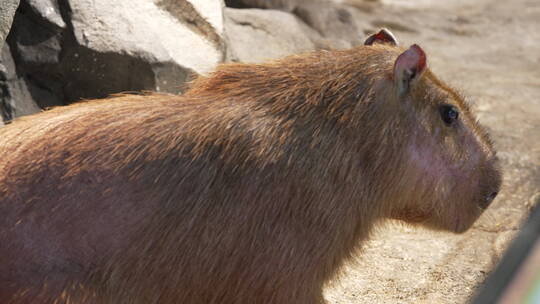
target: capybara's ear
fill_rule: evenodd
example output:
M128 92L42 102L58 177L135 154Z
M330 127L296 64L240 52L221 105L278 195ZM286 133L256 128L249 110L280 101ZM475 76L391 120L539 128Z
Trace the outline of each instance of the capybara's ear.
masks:
M394 78L398 89L399 95L403 95L409 92L411 84L414 80L419 79L426 68L427 62L427 58L425 53L420 46L415 44L398 56L394 65Z
M397 40L393 34L388 30L384 28L377 33L373 34L366 39L364 43L364 45L371 45L375 43L386 43L395 46L399 45L398 44Z

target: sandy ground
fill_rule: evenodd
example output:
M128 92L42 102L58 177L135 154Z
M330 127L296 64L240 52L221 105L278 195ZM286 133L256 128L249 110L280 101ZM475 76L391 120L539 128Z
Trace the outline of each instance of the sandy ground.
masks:
M373 11L365 10L359 13L360 21L374 29L383 26L389 27L405 46L417 42L427 51L429 64L434 72L468 96L480 120L489 130L495 142L504 172L504 186L498 198L470 231L461 235L435 232L392 224L379 230L355 262L348 266L342 278L327 289L326 296L330 303L467 303L481 284L496 265L533 205L540 197L540 0L459 0L455 1L403 0L389 0L377 5Z

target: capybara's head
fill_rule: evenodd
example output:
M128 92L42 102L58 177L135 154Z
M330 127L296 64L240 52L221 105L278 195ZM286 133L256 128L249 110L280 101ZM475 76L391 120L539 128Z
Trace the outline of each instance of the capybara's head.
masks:
M467 230L496 196L501 183L495 152L486 131L478 124L466 103L460 95L437 78L427 67L427 56L417 44L407 49L399 47L393 35L384 29L367 39L365 45L348 50L315 52L257 65L233 64L220 66L210 77L200 77L185 95L200 99L206 95L221 100L234 99L244 107L250 107L251 117L259 117L265 127L257 129L257 144L249 149L255 154L251 157L261 163L275 163L281 158L287 159L288 166L303 166L298 172L309 171L315 188L330 187L326 190L340 196L341 201L350 200L357 202L358 212L368 216L373 209L377 217L398 219L411 223L420 223L432 228L461 232ZM270 123L269 116L276 119Z
M387 206L391 217L413 223L420 223L431 228L462 232L466 231L495 198L501 185L501 175L498 168L496 155L487 132L479 125L469 107L461 95L438 79L427 67L427 56L417 44L405 50L398 47L394 36L384 29L367 39L365 45L375 48L394 48L398 50L393 57L389 56L387 62L381 62L387 74L388 85L380 85L387 93L379 93L387 98L385 114L396 123L388 128L398 128L398 131L387 130L388 136L401 138L389 138L386 149L395 149L393 158L401 160L402 164L394 164L395 168L394 177L386 179L395 181L387 186L394 186Z

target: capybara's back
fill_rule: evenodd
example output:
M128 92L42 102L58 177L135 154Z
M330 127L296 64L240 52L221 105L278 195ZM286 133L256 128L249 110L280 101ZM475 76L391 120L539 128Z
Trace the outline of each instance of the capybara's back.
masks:
M83 102L20 119L0 129L0 303L323 303L322 288L366 237L376 221L391 218L457 232L467 230L495 196L501 183L491 143L460 96L441 82L427 69L425 52L415 45L406 50L394 45L394 37L383 31L369 39L368 45L349 50L314 52L260 65L238 64L222 65L210 76L198 78L185 95L121 95L104 100Z

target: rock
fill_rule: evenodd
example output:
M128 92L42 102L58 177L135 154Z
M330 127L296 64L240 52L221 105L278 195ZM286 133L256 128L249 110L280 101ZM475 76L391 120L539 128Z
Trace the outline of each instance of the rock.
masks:
M35 103L27 85L25 79L18 77L16 73L16 67L11 55L10 49L8 44L4 44L2 51L0 62L0 113L3 121L8 121L21 116L35 113L40 111L40 109Z
M296 4L296 0L225 0L226 7L237 8L249 8L272 9L276 9L286 11L291 11L295 8Z
M12 23L13 17L17 8L19 4L19 0L0 0L0 49L1 49L8 34Z
M17 77L30 97L42 108L61 105L87 98L101 98L117 92L146 90L176 93L182 91L182 86L196 74L203 74L212 70L225 57L224 28L222 10L224 6L223 1L207 0L119 0L115 1L99 0L23 0L16 14L8 41L15 61Z
M359 31L356 20L353 19L358 16L356 9L349 5L340 4L342 1L332 0L295 1L279 0L271 0L267 1L261 0L229 0L225 2L228 7L240 9L254 8L279 10L292 13L309 26L318 32L324 38L318 38L315 42L319 48L330 48L334 49L347 48L361 44L364 34Z
M321 40L320 35L293 15L288 13L274 10L250 9L241 9L225 8L224 12L225 16L225 20L226 34L228 38L228 61L255 62L261 62L270 59L280 58L289 55L313 50L317 48L317 41Z
M71 79L64 72L61 66L64 42L69 33L64 21L59 21L60 15L56 9L46 14L44 8L50 5L58 9L56 2L52 3L48 0L26 0L22 1L14 19L12 30L7 40L15 63L17 76L25 85L28 95L28 99L34 100L35 107L47 108L68 103L64 98L63 85L66 79ZM14 100L18 103L23 101Z
M50 0L23 0L17 12L14 22L12 30L8 38L8 43L10 43L12 50L16 55L17 66L26 65L33 65L37 67L43 64L58 64L60 61L61 46L65 25L59 14L55 15L55 6L50 3ZM51 10L47 16L56 21L52 21L44 17L44 10L49 4ZM63 24L63 26L58 26L58 24Z
M267 1L239 0L236 5L245 7L249 5L284 10L226 9L227 19L224 24L223 0L113 0L23 0L17 12L8 42L16 65L16 78L20 80L20 89L26 92L25 103L31 96L35 105L44 108L61 105L82 99L105 97L112 93L147 90L177 93L182 91L182 85L192 79L194 75L207 73L227 57L229 61L257 62L322 48L347 47L356 43L355 27L347 10L339 5L319 2L311 4L285 0ZM292 11L303 19L302 20L289 13L282 11ZM6 92L10 96L23 94Z
M354 20L351 12L352 8L339 4L328 2L316 2L318 1L309 2L305 1L298 4L293 11L294 14L315 30L321 35L328 40L332 48L349 48L363 43L363 34L361 34Z
M65 99L72 100L83 97L100 97L121 91L140 90L149 90L171 92L179 92L183 84L192 78L195 73L202 74L210 71L224 58L222 2L213 0L201 1L188 1L160 0L155 2L144 0L109 1L71 0L70 5L74 40L67 40L64 47L65 57L62 65L66 74L70 74L70 82L64 86ZM99 22L95 22L95 16L99 16Z
M62 29L66 27L66 24L62 18L57 2L53 0L25 0L34 12L53 25L57 27Z
M19 4L19 0L0 0L0 48L2 56L0 59L0 115L2 119L0 121L0 126L3 125L3 121L10 119L15 115L15 111L13 101L9 95L10 85L13 70L9 70L14 67L10 52L8 46L4 47L4 42L10 30L15 12Z
M151 64L165 63L175 65L182 69L187 73L193 71L200 73L208 72L223 59L223 51L220 46L220 29L222 23L217 24L218 32L203 16L211 13L197 15L196 7L207 8L212 10L221 11L221 5L211 5L211 2L221 3L213 0L204 0L208 5L192 5L195 1L160 0L156 2L145 0L119 0L115 1L101 0L70 0L74 35L79 46L101 53L127 54L134 58L143 59ZM198 30L194 30L184 23L194 24ZM212 19L219 22L219 16ZM156 78L166 76L155 74ZM99 15L99 23L94 19Z

